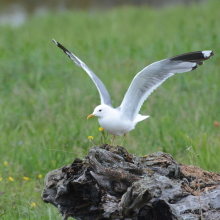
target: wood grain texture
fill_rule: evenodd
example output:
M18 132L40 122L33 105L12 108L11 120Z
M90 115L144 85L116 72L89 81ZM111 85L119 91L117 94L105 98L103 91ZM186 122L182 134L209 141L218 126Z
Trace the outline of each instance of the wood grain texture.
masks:
M141 220L164 220L185 219L200 220L200 204L198 194L198 181L200 185L201 197L201 207L203 211L203 219L220 219L220 175L208 172L196 167L178 164L168 153L158 152L140 158L128 153L125 148L119 146L113 147L106 145L94 147L90 150L84 160L76 158L71 165L67 165L59 169L49 172L45 178L44 187L42 194L42 198L44 202L53 204L67 220L69 216L79 220L96 220L112 219Z

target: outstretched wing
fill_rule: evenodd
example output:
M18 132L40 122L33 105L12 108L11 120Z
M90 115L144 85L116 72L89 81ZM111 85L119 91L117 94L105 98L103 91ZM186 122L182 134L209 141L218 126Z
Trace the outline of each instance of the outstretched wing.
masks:
M86 66L86 64L81 61L81 60L59 43L53 39L52 39L55 44L60 48L61 48L66 55L73 60L76 65L84 69L93 81L95 84L99 92L101 100L101 104L105 104L111 107L112 107L112 104L111 99L108 92L106 88L99 78Z
M202 61L209 59L213 55L214 55L213 51L199 51L185 54L166 59L153 63L146 67L135 76L129 87L119 108L120 110L128 119L133 121L137 115L143 103L151 93L167 79L176 73L180 73L187 72L193 70L197 68L197 64L202 66L203 62Z

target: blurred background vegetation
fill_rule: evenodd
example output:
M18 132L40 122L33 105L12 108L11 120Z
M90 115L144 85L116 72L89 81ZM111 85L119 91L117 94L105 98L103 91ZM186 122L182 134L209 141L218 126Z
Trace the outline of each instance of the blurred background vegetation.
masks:
M183 53L200 50L214 50L215 55L202 66L192 72L175 75L162 84L145 102L140 113L152 116L137 125L135 130L130 133L124 143L129 152L142 156L160 150L171 154L180 163L192 164L192 151L186 151L191 145L199 166L210 171L219 172L220 138L219 122L220 118L220 86L219 64L220 26L219 0L197 1L191 4L172 5L169 1L164 8L160 2L156 8L140 0L135 7L129 0L129 5L121 4L106 6L99 5L98 1L90 1L95 5L71 6L66 3L62 8L56 7L58 1L55 1L52 7L37 6L30 10L23 3L8 5L14 1L1 1L0 18L0 218L5 219L62 219L55 208L42 202L40 196L43 186L43 179L49 171L71 163L75 157L83 158L91 145L87 136L93 136L95 141L100 144L101 136L97 119L86 120L86 118L100 102L98 91L86 73L72 62L51 40L53 38L69 49L87 64L105 84L112 98L114 107L119 106L126 91L136 73L152 62ZM114 143L122 143L119 136ZM16 17L16 10L21 14ZM103 1L107 5L109 1Z

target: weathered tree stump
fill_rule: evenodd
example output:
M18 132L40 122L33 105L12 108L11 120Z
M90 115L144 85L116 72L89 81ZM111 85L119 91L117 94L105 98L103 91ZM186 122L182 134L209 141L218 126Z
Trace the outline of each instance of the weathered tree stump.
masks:
M69 216L79 220L102 220L107 219L146 220L175 220L173 219L194 220L201 219L201 209L204 220L215 220L220 219L220 175L205 171L197 167L178 164L169 154L161 152L157 152L145 157L137 157L129 153L122 147L112 147L108 145L103 145L100 147L94 147L90 150L84 160L76 158L71 165L67 165L59 169L49 172L45 178L44 187L42 198L44 202L53 204L67 220ZM200 191L197 187L200 186Z

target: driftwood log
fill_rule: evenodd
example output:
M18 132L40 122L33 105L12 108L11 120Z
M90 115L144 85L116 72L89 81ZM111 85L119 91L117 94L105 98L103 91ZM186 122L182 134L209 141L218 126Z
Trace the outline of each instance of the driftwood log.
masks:
M106 219L145 220L196 220L201 219L201 211L204 220L220 220L220 175L205 171L197 167L182 165L176 162L169 154L161 152L157 152L147 156L140 157L130 154L122 146L112 147L108 145L103 145L100 147L94 147L90 150L84 160L76 158L71 165L67 165L59 169L49 172L45 178L44 187L42 194L42 198L44 202L52 204L57 207L60 213L64 216L64 220L70 217L80 220L102 220Z

